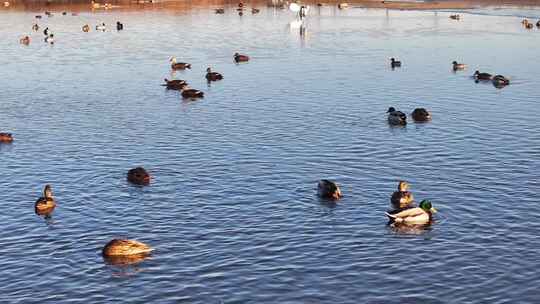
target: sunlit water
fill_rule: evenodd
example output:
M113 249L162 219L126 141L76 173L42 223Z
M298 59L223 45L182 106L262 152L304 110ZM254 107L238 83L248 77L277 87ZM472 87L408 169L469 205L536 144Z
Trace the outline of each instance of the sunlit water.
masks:
M208 7L179 12L169 10L88 12L75 16L44 17L29 46L18 45L18 39L30 31L36 13L7 10L0 13L1 90L0 95L0 131L14 133L15 143L0 146L0 189L3 194L0 242L0 303L116 302L137 303L514 303L539 301L540 154L538 29L525 30L520 23L523 12L515 16L489 16L465 14L460 22L448 19L449 12L415 12L312 7L303 38L287 24L295 18L291 12L261 7L261 14L240 16L232 9L218 16ZM401 178L410 182L416 199L429 198L439 210L434 225L428 231L395 231L386 226L385 212L389 207L389 198ZM134 238L156 248L151 258L130 267L110 266L103 261L100 248L114 237ZM160 86L163 78L170 78L169 57L192 63L194 69L174 75L207 93L203 100L187 101ZM433 122L391 129L385 119L389 105L409 113L416 107L426 107L433 113ZM315 196L317 179L332 178L340 184L345 197L335 206L321 201ZM46 183L51 183L58 205L50 219L34 215L33 205ZM512 85L498 90L490 84L477 84L469 77L476 69L510 76ZM126 183L126 171L140 164L155 177L150 186L142 188ZM209 64L226 79L207 87L204 75ZM249 64L235 65L231 55L237 51L251 55ZM54 47L42 41L45 25L57 36ZM451 73L452 60L469 63L468 71ZM403 67L392 72L387 58L401 58ZM106 33L92 30L99 21L110 25ZM110 27L119 19L126 27L121 33ZM90 34L80 31L85 22L92 26Z

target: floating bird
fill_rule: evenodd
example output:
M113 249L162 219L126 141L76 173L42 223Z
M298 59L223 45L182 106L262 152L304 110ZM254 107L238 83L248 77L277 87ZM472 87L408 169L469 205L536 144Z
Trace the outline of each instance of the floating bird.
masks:
M173 80L163 79L165 80L165 84L161 85L167 87L167 89L174 90L181 90L188 85L186 81L184 80Z
M102 255L105 257L123 256L136 255L142 255L150 253L153 249L149 246L141 242L133 240L121 239L113 239L105 245L102 251Z
M388 123L391 125L399 125L403 126L407 124L406 120L407 116L402 112L401 111L397 111L394 107L390 107L387 112L388 114Z
M252 14L258 14L260 11L260 9L254 8L252 8Z
M13 142L13 137L11 133L0 132L0 143L9 143Z
M536 24L536 26L540 28L540 19Z
M95 29L101 31L105 32L106 31L106 27L105 23L101 23L103 24L96 25Z
M411 115L414 121L419 122L426 122L431 120L431 114L424 108L415 108Z
M22 44L27 45L31 44L30 43L30 37L28 36L23 36L25 37L21 38L19 42Z
M460 70L462 70L466 69L466 64L455 62L457 61L454 61L452 62L453 68L454 71Z
M323 198L330 199L338 200L343 196L339 187L335 182L325 179L318 181L318 195Z
M129 170L127 174L127 180L132 183L140 185L148 185L150 182L151 178L150 176L144 168L140 167L135 167L137 168L131 169Z
M39 30L39 26L36 22L36 24L34 24L33 23L32 30L37 31Z
M48 27L46 27L43 32L44 35L47 36L49 35L50 31Z
M178 70L191 69L191 64L187 63L179 62L178 63L176 57L172 57L170 60L171 64L171 68L174 70Z
M236 63L243 62L248 62L250 60L249 56L240 54L239 53L235 53L234 55L234 59Z
M429 224L433 218L433 213L436 213L438 211L432 207L432 203L428 200L424 200L420 203L419 207L407 209L403 211L393 214L386 213L390 220L391 224L421 225Z
M401 61L396 61L395 58L390 58L392 70L393 69L397 67L401 67Z
M38 19L42 19L42 16L40 15L36 15L35 18Z
M392 194L391 199L391 204L395 209L400 210L404 209L408 207L414 202L414 198L412 193L409 191L409 185L408 183L404 181L400 181L398 184L398 191L396 191Z
M510 84L510 80L505 77L501 75L497 75L492 78L492 80L493 84L497 87L502 87Z
M85 32L89 32L90 28L88 24L86 24L82 27L82 31Z
M531 23L529 23L525 25L526 29L533 29L534 25Z
M118 31L123 30L123 24L121 22L117 21L116 26L116 27Z
M492 76L491 74L487 73L482 73L477 70L474 74L473 77L477 80L491 80Z
M454 14L456 15L450 15L449 18L455 20L460 20L461 16L458 14Z
M204 92L194 89L192 89L186 86L184 89L183 89L181 94L183 98L203 98L204 96Z
M51 34L45 38L44 41L47 43L54 44L54 36L55 35Z
M223 78L223 77L220 73L214 72L212 72L210 67L208 67L206 76L205 76L208 81L213 81L222 80Z
M36 214L41 215L47 215L51 213L53 213L52 212L56 206L52 193L52 190L50 185L46 185L44 188L43 192L43 196L38 199L35 203L35 210Z

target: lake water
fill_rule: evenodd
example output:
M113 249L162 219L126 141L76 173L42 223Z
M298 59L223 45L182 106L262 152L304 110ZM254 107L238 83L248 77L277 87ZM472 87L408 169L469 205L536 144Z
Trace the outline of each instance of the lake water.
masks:
M538 83L540 29L524 30L520 14L462 13L462 21L450 20L447 12L312 8L306 22L305 36L287 25L295 18L291 12L263 6L257 16L247 12L242 18L229 6L225 15L215 15L211 7L195 7L190 10L115 10L45 18L29 47L18 44L19 37L30 32L36 11L0 10L0 49L1 53L0 132L13 132L15 143L0 146L0 188L4 198L0 219L0 303L89 303L93 302L168 303L532 303L539 300L540 210L540 125L537 111L540 94ZM385 225L389 199L401 178L408 181L417 200L430 199L439 211L431 228L424 231L397 231ZM114 237L126 237L145 242L155 248L151 257L136 265L117 267L103 262L100 249ZM431 110L433 122L392 129L386 122L386 111L390 105L409 114L417 106ZM334 206L316 198L316 183L321 178L331 178L341 185L345 197ZM174 76L205 92L205 98L197 101L182 100L178 92L165 90L161 82ZM33 205L46 183L51 183L58 205L50 219L34 215ZM477 69L509 77L513 84L503 89L475 82L469 76ZM154 176L150 186L141 188L127 183L126 171L141 164ZM193 69L171 75L169 57L192 63ZM208 86L204 77L207 65L224 75L224 80ZM55 46L44 44L42 30L47 25L56 36ZM251 63L234 65L233 52L250 54ZM469 64L468 71L451 73L452 60ZM391 71L388 57L402 59L404 67ZM100 21L110 26L106 33L93 31ZM118 19L125 24L122 33L111 28ZM92 27L90 34L80 31L85 22Z

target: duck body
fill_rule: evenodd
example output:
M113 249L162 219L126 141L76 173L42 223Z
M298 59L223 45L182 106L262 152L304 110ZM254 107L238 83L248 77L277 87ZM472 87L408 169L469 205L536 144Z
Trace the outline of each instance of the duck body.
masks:
M184 88L181 94L183 98L203 98L204 96L204 92L194 89L188 88Z
M403 112L395 110L395 108L391 107L387 110L388 116L388 123L391 125L399 125L403 126L407 124L407 117Z
M510 80L505 77L501 75L497 75L492 78L492 81L495 86L505 86L510 84Z
M341 198L342 194L340 188L335 182L325 179L318 181L318 194L321 198L337 200Z
M415 108L411 115L414 121L419 122L426 122L431 120L431 114L424 108Z
M540 19L536 24L536 26L540 28Z
M128 171L127 176L127 180L132 183L134 184L143 185L148 185L150 182L151 178L147 171L144 168L140 167L136 167L138 168L131 169Z
M153 249L151 247L141 242L133 240L123 239L113 239L105 245L101 252L104 257L109 257L137 255L142 255L150 253Z
M223 77L220 73L214 72L211 71L211 68L207 68L207 72L206 76L205 76L208 81L215 81L222 80L223 78Z
M249 56L240 54L239 53L235 53L234 55L234 59L236 63L244 62L248 62L250 60Z
M43 196L39 198L38 199L35 203L35 206L34 204L36 214L41 215L47 215L51 213L55 209L56 205L55 201L52 195L52 191L50 185L46 185L43 192Z
M533 29L534 25L532 23L528 23L525 25L526 29Z
M9 143L13 142L13 137L11 133L0 132L0 143Z
M475 71L474 75L472 76L477 80L490 80L492 79L492 75L488 73L478 72L480 71Z
M398 61L394 59L396 58L392 58L390 59L391 63L390 63L392 68L401 67L401 61Z
M171 68L174 70L180 70L191 69L191 64L182 62L177 62L176 57L172 57L170 60L171 64Z
M28 36L24 36L26 37L21 38L19 42L22 44L27 45L31 44L30 43L30 37Z
M163 79L165 80L165 84L162 86L166 86L167 89L172 90L181 90L188 85L186 81L184 80L173 80Z
M431 202L427 200L423 200L419 207L407 209L397 213L392 214L386 213L389 219L391 224L397 225L401 224L408 225L425 225L431 223L433 218L432 214L436 212L436 209L432 207Z
M457 61L453 61L452 66L453 64L453 70L455 71L462 70L466 69L466 64L455 62Z

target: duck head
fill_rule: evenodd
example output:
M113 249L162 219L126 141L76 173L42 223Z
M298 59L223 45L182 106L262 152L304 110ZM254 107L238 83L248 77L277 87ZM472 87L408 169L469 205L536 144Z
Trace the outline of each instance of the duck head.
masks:
M211 68L209 67L206 69L207 73L211 73Z
M387 112L387 113L391 113L396 111L397 110L393 107L389 107L388 111Z
M432 208L432 203L428 200L422 200L420 203L419 207L425 211L429 213L436 213L437 211L433 206Z
M405 181L399 181L398 186L398 191L403 192L405 192L409 190L409 184Z
M457 65L458 63L455 61L452 62L453 65Z
M475 75L479 75L480 73L477 69L474 74Z
M177 61L176 62L176 57L171 57L169 61L172 63L176 63Z
M47 184L44 188L43 193L43 197L47 199L52 199L53 197L52 190L51 186Z
M337 200L341 198L342 196L341 190L337 184L329 180L320 180L318 184L318 191L320 196L324 198L327 198Z
M392 63L395 62L395 58L390 58L390 59Z

